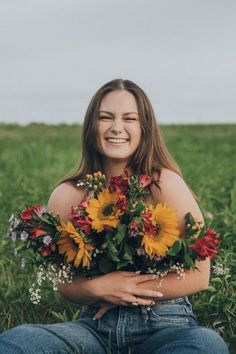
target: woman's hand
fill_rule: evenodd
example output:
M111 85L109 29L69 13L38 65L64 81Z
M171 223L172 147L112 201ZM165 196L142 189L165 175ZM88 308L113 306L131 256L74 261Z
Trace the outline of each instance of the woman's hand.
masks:
M161 297L164 295L158 291L142 288L140 285L147 281L153 280L154 276L149 274L147 275L140 275L134 272L116 271L93 279L93 291L94 295L98 298L98 302L103 303L102 307L109 309L116 306L145 305L154 305L156 299Z
M147 289L144 293L144 288L140 288L142 283L155 279L155 276L149 274L147 275L139 275L139 273L131 272L120 271L116 271L96 278L100 283L94 284L96 288L96 296L101 299L95 305L101 307L94 317L95 321L99 319L107 312L111 309L118 306L142 305L151 306L155 304L157 298L160 298L164 295L158 291L155 291Z

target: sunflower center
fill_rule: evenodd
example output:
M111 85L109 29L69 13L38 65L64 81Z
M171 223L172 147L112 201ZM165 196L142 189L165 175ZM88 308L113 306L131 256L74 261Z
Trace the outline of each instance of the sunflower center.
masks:
M74 249L72 250L78 250L78 243L75 242L74 238L71 238L70 240L72 248Z
M102 215L102 217L106 217L110 215L114 215L114 203L110 203L108 204L103 208L101 213Z

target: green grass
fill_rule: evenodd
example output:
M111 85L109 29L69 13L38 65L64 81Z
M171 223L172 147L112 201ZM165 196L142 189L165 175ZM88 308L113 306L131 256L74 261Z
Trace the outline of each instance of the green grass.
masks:
M59 294L48 290L41 304L36 306L30 303L28 293L28 288L34 277L33 272L29 272L20 266L19 259L13 255L12 243L5 237L9 216L15 211L33 203L46 204L49 196L59 179L72 169L80 157L80 147L81 127L77 125L69 126L64 125L48 126L41 124L32 124L25 127L1 124L0 129L0 268L1 273L0 282L0 329L5 330L22 323L49 323L58 321L76 319L79 315L79 307L66 301ZM214 228L222 234L222 251L214 264L230 269L223 275L212 275L211 286L209 290L191 297L192 302L200 324L218 330L234 351L236 340L236 288L235 276L236 270L235 243L236 224L236 125L218 125L174 126L162 126L162 131L169 150L182 169L185 179L190 187L199 198L199 203L205 217L206 225ZM207 212L213 215L212 220Z

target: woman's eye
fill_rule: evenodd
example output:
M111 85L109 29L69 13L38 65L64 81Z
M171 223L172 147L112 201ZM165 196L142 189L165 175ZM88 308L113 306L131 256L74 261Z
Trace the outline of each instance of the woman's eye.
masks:
M100 116L99 119L102 120L110 120L113 118L106 116Z
M132 117L128 117L124 119L126 120L133 121L137 120L137 119Z

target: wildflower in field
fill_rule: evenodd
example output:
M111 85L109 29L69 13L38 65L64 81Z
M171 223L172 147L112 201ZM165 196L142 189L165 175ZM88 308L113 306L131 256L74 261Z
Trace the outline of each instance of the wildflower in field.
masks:
M229 268L224 268L220 266L214 265L212 267L212 272L217 275L222 275L226 274L229 270Z
M213 215L210 211L205 211L204 214L205 218L210 219L208 220L213 220L214 216Z
M20 263L21 268L25 268L26 262L25 258L23 257L22 256Z

